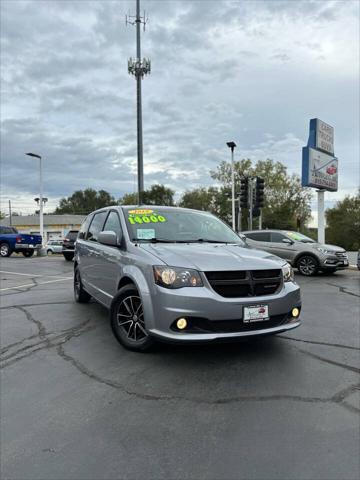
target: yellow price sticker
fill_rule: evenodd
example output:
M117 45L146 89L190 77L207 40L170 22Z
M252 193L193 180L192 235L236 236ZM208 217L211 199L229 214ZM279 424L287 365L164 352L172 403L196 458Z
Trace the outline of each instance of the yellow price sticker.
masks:
M128 213L132 215L149 215L153 213L153 210L147 209L137 209L133 210L129 210Z

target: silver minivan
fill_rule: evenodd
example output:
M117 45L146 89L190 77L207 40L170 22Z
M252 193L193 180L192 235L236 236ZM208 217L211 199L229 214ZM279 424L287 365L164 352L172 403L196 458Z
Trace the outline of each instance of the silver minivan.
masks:
M142 206L114 206L95 211L87 217L81 228L76 242L74 262L74 294L77 302L88 302L91 297L110 309L111 326L116 339L127 348L140 351L150 348L156 339L171 342L205 342L279 333L299 326L301 305L299 286L295 283L292 268L287 262L273 255L249 248L226 224L208 212L172 207Z

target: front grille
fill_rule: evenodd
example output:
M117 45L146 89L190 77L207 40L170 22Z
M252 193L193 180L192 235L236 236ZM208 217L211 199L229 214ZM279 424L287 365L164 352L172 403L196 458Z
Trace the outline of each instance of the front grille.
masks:
M347 259L348 257L346 252L336 252L335 254L338 258L343 259Z
M272 269L270 270L255 270L249 271L245 270L241 271L225 271L205 272L208 281L215 292L224 297L231 298L254 297L274 294L281 288L282 282L282 275L280 269Z

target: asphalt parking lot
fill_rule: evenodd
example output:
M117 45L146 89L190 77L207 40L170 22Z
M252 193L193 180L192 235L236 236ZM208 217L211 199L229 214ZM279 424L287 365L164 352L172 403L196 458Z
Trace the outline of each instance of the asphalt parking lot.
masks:
M107 311L95 302L83 306L72 301L72 264L61 257L25 258L15 256L1 261L1 479L259 479L359 479L359 335L360 271L348 271L308 278L297 276L303 295L302 327L287 334L234 344L197 346L163 346L148 354L131 353L118 345L110 330Z

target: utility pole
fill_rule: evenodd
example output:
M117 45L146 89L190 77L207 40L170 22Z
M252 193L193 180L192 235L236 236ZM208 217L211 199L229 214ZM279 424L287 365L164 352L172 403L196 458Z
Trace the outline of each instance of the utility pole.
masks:
M141 59L141 40L140 29L142 23L145 32L145 26L148 20L145 16L145 11L143 18L140 14L140 0L136 0L136 16L126 16L126 24L136 25L136 59L129 58L128 63L128 73L134 75L136 80L137 104L137 158L138 180L138 203L142 204L142 193L144 190L143 156L143 140L142 117L142 94L141 83L144 75L151 73L151 63L149 59Z
M11 227L12 225L12 215L11 204L11 200L8 201L9 205L9 223Z

